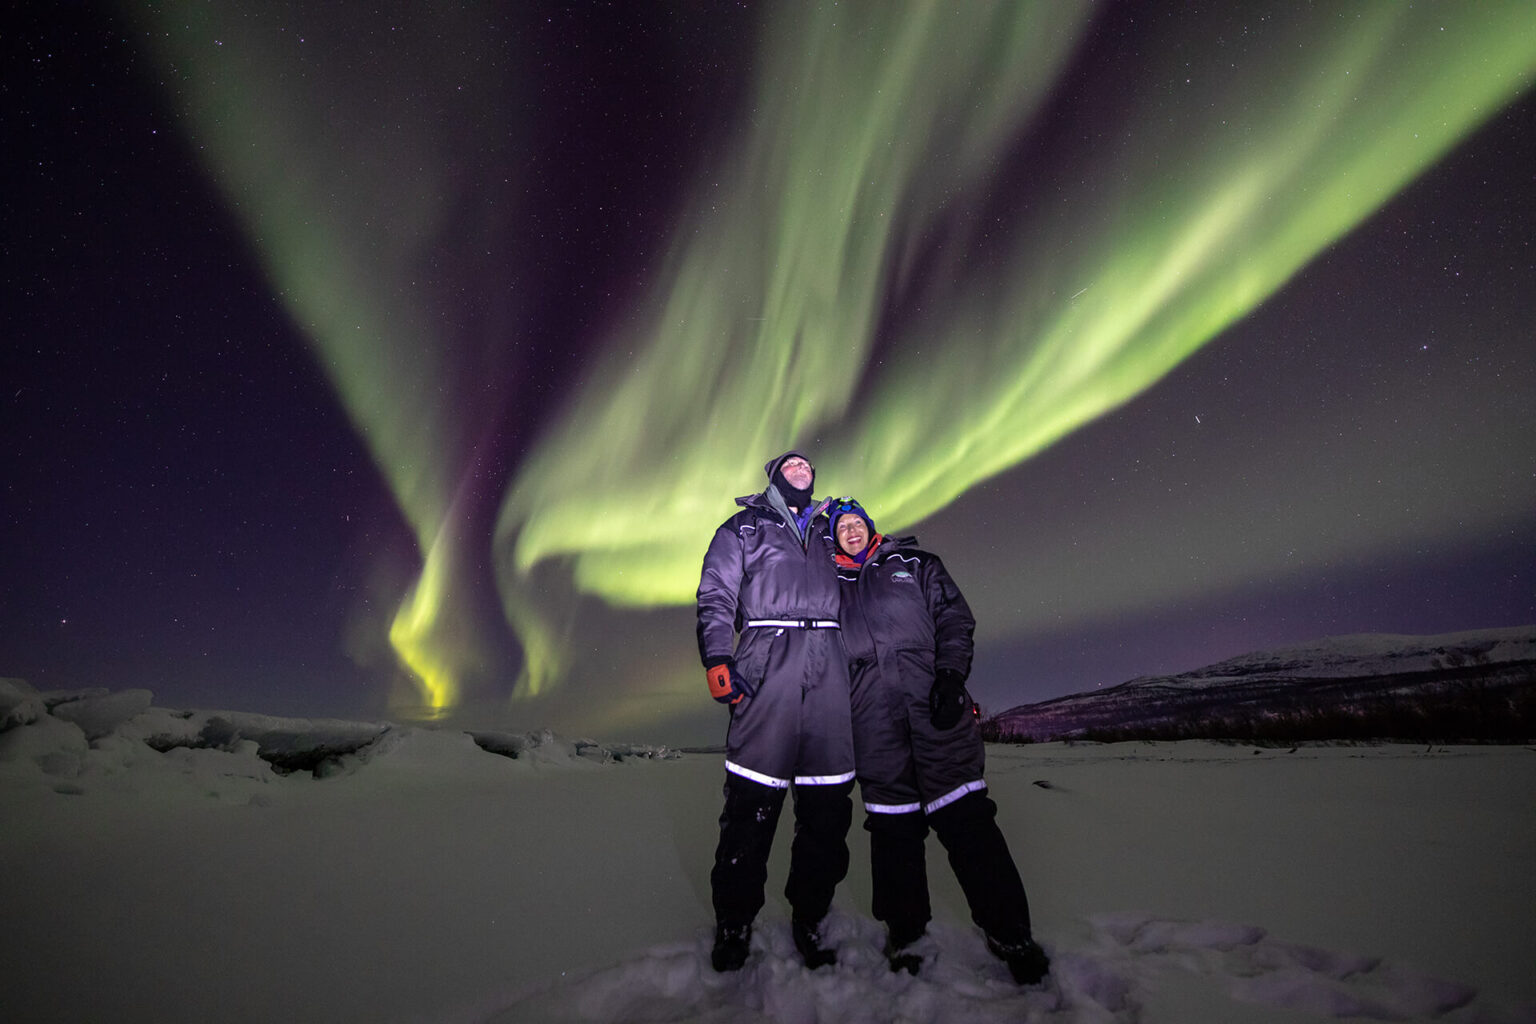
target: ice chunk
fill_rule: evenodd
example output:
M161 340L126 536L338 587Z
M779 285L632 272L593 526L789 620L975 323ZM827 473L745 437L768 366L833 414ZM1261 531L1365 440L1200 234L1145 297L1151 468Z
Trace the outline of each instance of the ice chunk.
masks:
M146 689L128 689L121 691L85 697L81 699L55 705L52 709L53 716L77 724L89 740L96 740L111 734L118 726L147 710L152 703L153 693Z

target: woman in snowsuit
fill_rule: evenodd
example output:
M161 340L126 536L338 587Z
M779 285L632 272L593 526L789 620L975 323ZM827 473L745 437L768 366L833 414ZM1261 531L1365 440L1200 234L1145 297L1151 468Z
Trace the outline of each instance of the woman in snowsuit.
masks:
M1035 984L1047 974L1049 960L1032 938L1026 893L996 818L983 778L985 750L964 684L972 660L974 620L967 603L938 557L916 548L914 538L887 538L875 533L871 518L854 498L836 499L828 511L838 550L842 633L851 661L851 694L856 770L867 814L864 828L870 833L874 916L887 925L887 953L892 969L917 973L922 958L914 947L931 917L923 844L930 828L938 835L989 949L1005 962L1019 984Z

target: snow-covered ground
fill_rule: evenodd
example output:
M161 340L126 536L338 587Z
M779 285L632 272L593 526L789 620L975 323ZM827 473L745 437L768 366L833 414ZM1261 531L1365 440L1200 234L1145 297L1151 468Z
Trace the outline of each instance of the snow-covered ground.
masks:
M719 755L632 756L537 735L513 744L516 759L490 753L457 730L393 726L362 752L339 754L322 774L275 775L253 741L227 734L224 748L152 750L143 737L209 722L141 708L148 695L78 722L44 712L0 735L1 1018L7 1021L481 1021L1072 1022L1311 1021L1342 1017L1470 1022L1536 1022L1536 752L1525 748L1330 747L1264 751L1204 743L991 747L989 780L1032 900L1037 935L1055 958L1048 985L1020 991L984 949L937 845L929 844L936 912L930 961L918 978L888 972L868 906L867 844L856 827L854 869L833 910L838 967L809 974L794 957L782 898L789 818L775 848L770 895L746 970L721 977L708 968L709 872L723 775ZM331 733L368 738L376 727L328 724ZM280 734L283 721L268 720L231 730Z

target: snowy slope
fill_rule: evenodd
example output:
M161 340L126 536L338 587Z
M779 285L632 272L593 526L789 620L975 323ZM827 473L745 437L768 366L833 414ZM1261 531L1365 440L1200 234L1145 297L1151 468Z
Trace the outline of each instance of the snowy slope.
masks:
M1273 678L1288 676L1307 679L1373 676L1446 670L1467 666L1536 661L1536 625L1425 636L1382 634L1360 634L1329 638L1278 650L1254 652L1174 677L1184 686L1218 685L1261 675Z
M1454 686L1488 689L1536 686L1536 625L1430 636L1367 634L1331 638L1289 648L1250 653L1183 674L1140 678L1108 688L1009 709L996 717L1001 732L1039 740L1072 738L1094 729L1115 729L1191 720L1197 716L1226 713L1255 718L1303 699L1314 704L1342 704L1387 694L1403 696L1443 693Z

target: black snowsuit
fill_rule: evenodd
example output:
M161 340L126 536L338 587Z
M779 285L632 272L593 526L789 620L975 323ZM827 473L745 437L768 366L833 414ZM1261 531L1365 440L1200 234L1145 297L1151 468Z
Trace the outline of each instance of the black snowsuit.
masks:
M828 912L835 887L846 875L849 858L846 835L851 823L854 764L849 705L848 662L837 625L839 598L832 540L820 502L802 534L777 489L771 485L761 494L736 499L743 509L717 529L705 555L697 597L699 651L703 662L734 655L736 675L756 692L731 706L721 831L711 881L717 922L732 926L749 925L763 905L768 856L786 791L793 790L796 824L785 894L796 918L816 923ZM783 456L768 465L770 477Z
M842 597L843 638L852 660L852 710L857 772L867 814L865 827L871 836L874 916L887 924L893 945L900 947L921 936L931 915L923 843L931 826L940 838L978 926L999 942L1012 943L1029 937L1031 929L1026 893L995 818L996 806L986 795L984 747L974 715L966 714L952 729L938 730L930 720L929 695L939 668L969 674L975 618L938 556L916 548L913 538L878 538L862 566L840 553L837 558Z

